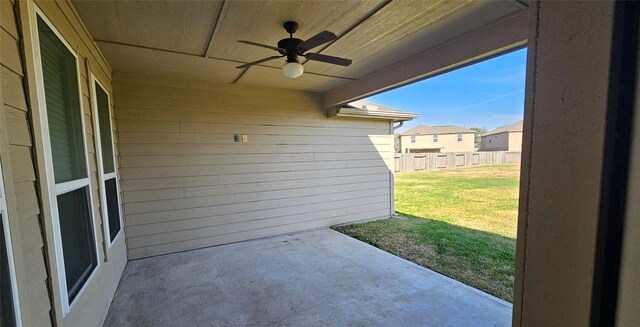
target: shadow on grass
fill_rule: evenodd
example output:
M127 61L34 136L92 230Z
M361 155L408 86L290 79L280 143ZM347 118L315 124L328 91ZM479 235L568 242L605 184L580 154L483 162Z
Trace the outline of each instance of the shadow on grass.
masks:
M513 295L513 288L515 265L515 239L483 231L462 227L438 220L414 216L399 212L397 216L387 219L358 224L333 226L333 229L411 261L511 302Z

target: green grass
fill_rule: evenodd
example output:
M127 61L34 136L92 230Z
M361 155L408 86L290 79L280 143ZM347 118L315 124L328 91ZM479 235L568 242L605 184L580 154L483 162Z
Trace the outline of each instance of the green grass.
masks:
M509 301L512 301L515 264L515 240L517 221L519 165L505 165L399 175L395 176L395 207L399 217L367 223L333 227L339 231L409 260Z

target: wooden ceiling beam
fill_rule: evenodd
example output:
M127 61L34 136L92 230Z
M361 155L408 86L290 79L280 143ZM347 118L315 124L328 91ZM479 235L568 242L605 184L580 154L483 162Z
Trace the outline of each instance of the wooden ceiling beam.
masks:
M214 57L210 57L204 58L202 56L181 52L171 50L161 49L144 46L123 43L96 39L95 42L98 43L112 44L118 46L126 48L134 48L165 53L180 55L182 60L192 60L197 57L199 61L205 59L222 61L229 62L239 65L242 65L248 63L243 61L223 58ZM310 72L304 72L306 74L325 77L338 79L348 81L355 81L355 79L351 78L318 73ZM236 84L245 73L247 69L244 69L239 73L232 83ZM281 68L264 65L255 65L261 67L281 71Z
M329 108L367 97L456 69L502 54L527 46L529 11L522 11L519 13L508 17L466 34L402 61L375 72L355 81L324 93L324 107Z
M222 20L222 17L226 15L228 8L229 1L223 0L223 2L217 17L214 24L212 28L211 36L208 43L207 47L204 52L204 57L206 58L210 57L211 54L213 50L213 45L216 34L219 30L219 26Z

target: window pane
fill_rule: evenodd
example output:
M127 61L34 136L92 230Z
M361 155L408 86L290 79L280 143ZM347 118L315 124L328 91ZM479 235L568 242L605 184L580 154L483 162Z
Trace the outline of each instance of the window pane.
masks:
M102 158L104 170L104 173L110 173L114 172L114 157L112 144L111 123L109 112L109 107L108 96L98 83L95 83L96 96L98 113L100 136L102 152Z
M11 282L9 270L8 254L8 250L5 242L4 225L2 222L2 215L0 212L0 301L1 299L0 308L0 326L15 326L15 318Z
M59 183L87 177L82 126L82 114L79 97L77 75L76 59L40 17L38 17L38 27L40 42L41 56L49 132L53 161L55 181Z
M68 294L70 303L73 300L86 281L97 264L94 237L90 211L88 205L88 186L57 196L57 200L61 234Z
M108 219L110 236L110 240L113 241L117 235L121 228L120 223L120 219L119 206L117 194L116 178L115 177L106 181L105 182L105 186L107 203Z

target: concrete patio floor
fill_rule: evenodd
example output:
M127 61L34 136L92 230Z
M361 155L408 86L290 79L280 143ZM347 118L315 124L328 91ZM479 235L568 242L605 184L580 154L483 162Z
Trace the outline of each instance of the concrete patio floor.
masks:
M105 326L507 326L511 324L511 304L371 246L329 229L321 229L131 261L128 263L105 322Z

